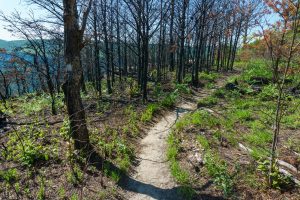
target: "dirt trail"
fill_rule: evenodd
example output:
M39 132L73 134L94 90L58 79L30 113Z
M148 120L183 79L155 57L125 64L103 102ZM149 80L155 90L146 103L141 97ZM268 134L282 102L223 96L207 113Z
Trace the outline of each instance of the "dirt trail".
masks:
M123 189L127 190L126 199L135 200L150 200L154 199L163 200L177 200L181 199L178 193L179 186L176 183L171 174L166 156L167 142L167 138L172 127L180 117L189 112L196 109L197 105L195 101L193 102L184 102L178 105L172 112L168 112L163 118L150 129L146 137L141 142L141 150L138 156L139 164L135 170L135 172L132 176L128 177L123 187ZM206 91L205 90L195 96L195 100L207 96L214 90ZM219 80L217 85L220 85Z

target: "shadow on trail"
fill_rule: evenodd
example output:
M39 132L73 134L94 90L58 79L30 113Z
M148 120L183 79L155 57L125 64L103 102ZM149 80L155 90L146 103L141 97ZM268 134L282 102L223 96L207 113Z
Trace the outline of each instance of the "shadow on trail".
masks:
M126 175L123 177L118 184L124 190L139 194L143 194L154 199L161 200L184 200L185 198L181 195L184 188L184 187L180 186L169 189L163 189L150 184L147 184L136 180ZM218 200L226 200L222 197L213 196L206 194L201 194L199 195L195 195L193 199ZM202 191L209 187L212 183L213 182L208 182L200 188L193 188L197 191Z

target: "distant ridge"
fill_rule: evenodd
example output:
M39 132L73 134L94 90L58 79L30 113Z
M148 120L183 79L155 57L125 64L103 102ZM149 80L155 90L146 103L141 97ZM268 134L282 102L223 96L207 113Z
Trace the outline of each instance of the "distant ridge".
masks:
M7 51L11 51L13 49L17 47L20 47L26 44L26 40L15 40L11 41L1 40L0 38L0 49L3 48L7 50Z

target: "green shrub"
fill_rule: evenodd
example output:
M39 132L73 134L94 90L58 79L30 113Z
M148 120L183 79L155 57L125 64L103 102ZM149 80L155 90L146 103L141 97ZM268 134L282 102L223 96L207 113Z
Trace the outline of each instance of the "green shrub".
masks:
M268 150L258 147L251 147L252 151L250 154L253 158L253 159L257 160L261 160L260 159L268 157L270 153L269 154L269 149L266 149Z
M283 116L282 120L282 124L286 127L292 129L296 129L300 128L300 115L299 111L296 111L292 114L290 114Z
M59 133L64 139L65 140L69 140L71 135L70 132L70 123L68 118L64 118L63 124L60 129L59 132Z
M181 94L190 94L191 92L191 91L187 84L176 84L176 90Z
M172 92L174 93L169 94L162 100L161 105L162 107L169 108L173 108L175 106L176 102L176 100L178 96L176 92Z
M230 197L228 196L232 195L234 186L234 175L231 175L228 171L227 166L225 162L220 160L216 155L210 152L207 152L204 159L205 159L205 166L208 171L209 175L214 178L214 182L223 192L225 197Z
M180 120L176 123L175 127L177 131L181 131L185 128L190 126L191 125L197 126L200 128L208 128L213 127L219 124L220 122L221 121L217 119L208 112L204 110L197 110L196 112L189 114L186 115Z
M218 99L212 96L208 96L210 97L206 97L200 100L199 100L197 104L198 108L203 107L210 107L216 105L218 103Z
M39 188L37 194L37 199L40 200L44 200L46 198L45 193L45 181L43 177L39 177Z
M199 78L200 80L204 80L210 82L215 82L215 81L219 76L219 74L218 73L210 72L212 73L202 72L200 73L199 74Z
M263 147L267 144L271 143L273 138L271 133L269 131L265 130L261 130L255 129L257 130L252 130L251 133L244 135L243 138L249 143L254 145Z
M29 167L34 165L34 164L38 162L45 161L49 160L49 155L43 151L43 146L34 143L30 141L26 141L26 146L24 147L24 151L21 155L20 153L20 160L22 163L24 165Z
M246 69L243 73L240 78L247 81L251 81L249 80L253 77L261 77L269 79L273 78L272 77L272 71L265 62L266 61L260 60L252 60L252 61L248 63Z
M278 97L279 92L278 91L278 90L275 85L271 84L266 86L265 86L259 94L258 96L261 100L265 101L272 100Z
M71 196L71 200L79 200L79 198L77 194L75 193L74 192Z
M212 96L218 98L225 98L226 91L224 90L226 89L220 88L219 88L215 90Z
M241 121L248 121L252 119L252 114L249 110L245 110L238 109L234 110L234 112L232 112L233 117L238 120Z
M139 120L138 114L135 110L133 106L130 106L126 108L124 112L125 115L129 116L128 124L123 127L123 131L128 134L129 133L131 133L133 137L134 136L138 135L139 132L138 127L138 118Z
M1 181L5 181L7 183L12 184L16 182L18 180L19 176L19 175L16 169L7 169L9 170L4 170L2 171L1 169L0 174L0 179Z
M84 178L84 174L83 172L77 164L75 164L71 170L66 174L68 182L69 182L75 186L76 186L82 183Z
M272 181L273 179L271 187L277 189L282 190L287 189L292 187L294 183L290 177L286 176L279 172L279 169L277 165L274 165L273 167L274 171L271 175ZM270 160L260 160L258 165L257 170L261 172L264 176L267 184L269 177Z
M130 97L134 97L139 95L140 94L140 90L137 82L132 78L128 78L127 81L129 85L127 92L130 96Z
M58 191L59 198L62 199L66 199L67 198L65 189L62 187L60 187Z
M51 104L52 100L50 96L46 94L43 94L39 96L32 96L34 97L28 96L19 97L18 100L20 100L18 103L19 110L27 116L31 116L40 112L44 110L49 109L51 108ZM57 97L55 99L56 107L62 107L63 105L62 99Z
M154 88L154 93L155 97L159 97L162 93L163 92L162 87L160 83L157 83Z
M197 141L200 143L201 147L202 147L207 150L208 148L209 150L210 145L208 141L205 136L199 135L197 137Z
M120 172L113 171L112 170L111 174L110 178L111 177L113 181L118 182L120 180L121 176Z
M7 144L9 152L10 152L9 156L16 161L19 161L23 165L27 167L32 167L32 166L44 161L48 161L50 158L56 159L58 158L57 149L52 146L43 144L43 139L46 139L45 132L41 129L37 129L32 126L28 127L25 126L9 134L9 140Z
M192 81L192 75L188 74L187 74L184 79L183 82L186 84L190 84Z
M154 114L159 110L159 106L156 104L149 104L146 109L142 114L141 119L142 122L148 122L152 120Z

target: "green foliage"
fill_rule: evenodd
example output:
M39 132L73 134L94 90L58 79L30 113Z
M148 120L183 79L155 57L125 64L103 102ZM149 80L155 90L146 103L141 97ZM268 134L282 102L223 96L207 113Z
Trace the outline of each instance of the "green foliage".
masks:
M175 159L178 153L178 150L179 140L176 138L174 133L171 133L168 138L168 147L167 156L169 160L173 159L174 157Z
M225 197L230 197L228 196L232 195L234 186L234 175L230 174L228 171L227 166L225 162L220 160L221 159L214 154L210 152L207 152L204 159L205 159L205 166L208 171L209 175L214 178L214 182L223 192Z
M225 96L226 92L224 88L219 88L215 90L212 96L218 98L225 98Z
M177 131L182 131L183 129L188 127L192 125L194 126L198 126L200 128L206 128L213 127L219 124L221 122L213 116L208 112L204 110L197 110L196 112L189 114L185 115L181 120L177 122L175 126Z
M138 122L139 120L138 115L133 106L130 106L125 109L124 114L127 116L129 116L128 124L123 127L123 132L127 134L132 134L134 136L138 135L139 131L138 126Z
M287 141L285 142L287 147L292 150L296 152L300 153L300 139L296 137L289 137Z
M209 149L210 145L208 141L205 136L201 135L198 135L197 137L197 141L200 143L201 147L202 147L207 150Z
M139 95L140 93L140 91L137 81L136 81L132 78L127 78L127 81L129 85L129 87L127 93L131 96L129 97L134 97Z
M175 106L176 102L176 100L178 96L177 92L173 92L173 93L167 95L161 102L161 106L167 108L173 108Z
M9 184L10 184L10 185L14 183L18 180L19 176L19 175L16 169L7 169L9 170L4 170L2 171L1 169L0 174L0 180L4 181Z
M97 112L101 113L106 111L109 110L111 103L110 102L106 102L100 101L98 102L97 103Z
M275 85L271 84L266 86L265 86L259 94L258 96L261 100L266 101L272 100L278 97L279 92L278 91L278 90Z
M251 144L262 147L264 147L268 144L272 142L272 133L266 130L261 130L255 129L257 130L252 130L251 133L247 134L243 136L244 139Z
M113 181L118 182L120 180L121 176L120 172L113 171L112 170L111 174L110 178L111 177Z
M237 109L234 111L234 118L240 121L250 121L252 119L252 115L251 111L247 110Z
M243 73L240 78L243 80L248 81L253 77L261 77L271 79L272 77L272 71L263 60L252 60L252 61L248 63L246 69Z
M266 179L266 183L268 182L269 176L270 175L272 180L272 184L271 187L275 189L282 190L290 188L293 184L293 182L290 177L288 177L279 172L279 169L277 165L275 164L273 167L274 172L270 174L269 174L270 162L270 160L260 160L258 165L257 170L261 172L265 178Z
M122 172L127 172L131 164L131 159L129 155L127 154L123 155L121 158L121 156L116 159L116 161L119 167Z
M204 98L200 100L199 100L197 104L198 108L203 107L211 107L217 104L218 103L218 99L212 96L209 96Z
M188 184L189 182L189 176L188 172L182 169L177 161L173 160L171 160L171 173L175 178L177 182L184 185L184 184Z
M157 83L154 88L154 94L157 99L162 93L163 92L162 87L160 83Z
M188 86L188 84L176 84L176 90L181 94L191 94L191 90Z
M281 121L283 127L285 128L292 129L296 129L300 128L300 98L293 97L289 96L285 96L285 100L284 98L283 103L284 114ZM273 113L275 113L276 108L276 104L273 109Z
M16 110L27 116L32 116L37 114L43 111L47 110L51 110L52 98L47 94L44 93L40 95L32 94L25 95L18 98L16 104L17 107ZM55 104L56 108L60 108L64 106L64 104L61 97L58 95L56 96L55 97Z
M68 117L64 118L63 124L59 131L59 133L64 139L65 140L69 140L71 135L70 134L70 123L68 118L66 118Z
M106 156L111 160L115 161L116 165L119 167L120 171L124 173L127 172L131 164L134 155L134 151L132 147L128 144L127 140L123 138L118 134L117 130L107 127L104 132L102 136L96 131L92 131L90 139L93 144L98 150L102 154ZM111 172L108 171L107 174L111 176Z
M200 73L199 74L199 78L200 80L204 80L208 82L215 82L215 81L219 76L219 74L218 73L210 72L212 73L202 72Z
M190 177L188 171L182 169L178 161L177 162L177 157L179 146L179 141L176 137L174 133L171 133L168 138L168 143L167 156L170 163L171 173L172 175L178 183L182 185L182 188L180 188L180 192L183 194L186 199L192 199L193 195L194 197L195 191L191 188L190 183Z
M120 170L115 170L110 168L110 164L107 162L105 162L104 165L104 174L108 177L110 177L113 181L118 182L120 180L122 173Z
M49 155L47 153L43 152L43 146L39 145L34 143L29 140L27 140L24 148L24 152L21 154L20 159L20 160L24 165L29 167L35 164L36 162L41 161L46 161L49 159Z
M60 187L58 191L59 198L62 199L66 199L66 192L64 188L62 187Z
M267 158L265 157L269 156L269 150L267 150L261 147L250 147L252 148L252 152L249 154L254 158L252 159L259 160L263 158Z
M73 193L70 200L79 200L79 198L77 194L75 193Z
M156 104L149 104L144 112L143 112L141 117L141 121L145 123L146 122L148 122L152 120L154 114L159 110L159 106Z
M39 177L39 188L37 194L37 199L40 200L44 200L46 198L45 193L45 182L44 177Z
M190 84L192 81L192 75L188 74L184 77L183 83L188 84Z
M68 181L69 182L75 186L76 186L82 183L84 178L84 174L83 172L77 164L74 164L71 170L67 172L66 176Z
M27 127L24 126L19 129L9 134L9 140L7 144L8 145L9 157L17 161L21 162L21 164L27 167L32 167L32 166L41 162L47 161L51 158L56 159L58 158L58 152L56 147L52 145L53 146L43 144L46 139L45 132L41 129L37 129L33 126Z

